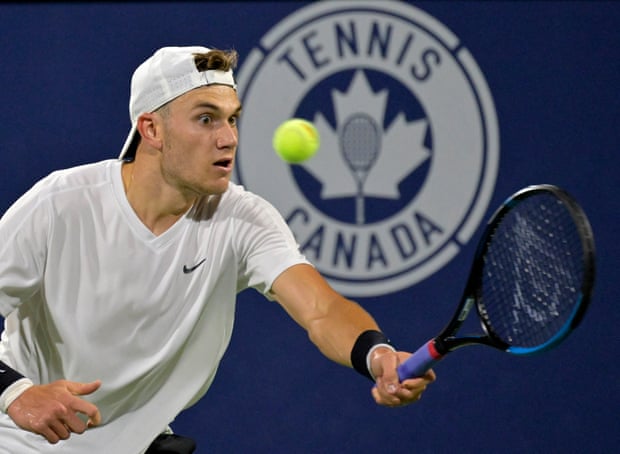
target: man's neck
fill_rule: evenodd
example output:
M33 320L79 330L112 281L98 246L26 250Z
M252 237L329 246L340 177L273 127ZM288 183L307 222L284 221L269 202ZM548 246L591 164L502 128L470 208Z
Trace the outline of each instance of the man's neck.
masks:
M161 235L176 223L191 207L195 203L195 198L185 198L177 192L167 191L161 180L161 176L154 172L149 171L147 167L134 161L123 163L121 171L124 188L129 203L140 220L156 236Z

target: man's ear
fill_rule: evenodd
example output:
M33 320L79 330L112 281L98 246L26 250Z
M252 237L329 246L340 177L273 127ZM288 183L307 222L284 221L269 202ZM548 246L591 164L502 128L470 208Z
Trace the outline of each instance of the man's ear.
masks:
M138 117L137 124L137 129L141 137L142 142L152 148L160 150L162 148L161 125L161 117L155 113L143 113Z

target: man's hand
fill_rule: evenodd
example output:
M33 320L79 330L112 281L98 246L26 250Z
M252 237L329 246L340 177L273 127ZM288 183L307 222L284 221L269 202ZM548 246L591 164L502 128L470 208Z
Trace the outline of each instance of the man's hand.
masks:
M400 352L394 352L387 348L377 348L372 354L370 363L373 374L376 380L376 385L372 389L372 394L377 404L393 407L407 405L419 400L426 387L436 379L435 373L430 369L423 377L405 380L401 383L398 378L397 369L398 365L409 357L410 353Z
M92 393L100 387L101 382L81 383L64 380L59 380L49 384L32 386L15 399L7 409L7 413L19 427L43 436L52 444L69 438L71 432L81 434L89 427L99 425L101 418L98 408L93 404L78 397ZM86 422L78 416L78 412L89 417Z

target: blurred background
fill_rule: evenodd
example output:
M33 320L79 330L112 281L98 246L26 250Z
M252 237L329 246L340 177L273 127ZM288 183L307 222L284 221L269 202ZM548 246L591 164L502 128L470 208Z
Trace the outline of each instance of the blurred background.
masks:
M337 128L338 116L332 105L334 89L349 100L348 108L375 110L370 93L387 90L385 131L402 110L409 124L418 119L428 126L419 141L430 155L415 178L400 180L398 200L367 197L369 230L428 197L429 186L414 181L431 182L440 175L458 175L463 166L473 166L465 174L476 178L444 180L443 190L430 200L446 206L470 190L467 208L459 218L445 221L471 229L452 238L453 254L442 262L437 257L441 248L428 253L434 266L403 265L393 283L379 274L365 283L363 270L351 270L352 281L336 277L334 283L368 309L400 349L413 349L441 329L460 296L483 220L511 193L528 184L553 183L565 188L583 204L596 234L598 274L593 303L581 326L562 346L541 357L518 358L485 348L464 349L436 367L438 379L417 405L396 409L377 408L370 395L370 383L354 372L325 360L281 309L251 289L239 295L235 334L212 387L203 399L176 419L173 430L198 439L199 453L368 453L515 452L605 453L614 451L620 442L618 364L618 266L619 158L620 8L616 2L515 1L351 2L139 2L3 3L0 7L0 126L0 176L0 213L30 186L53 170L117 156L130 127L128 115L129 81L134 68L160 46L197 44L235 49L241 54L238 75L244 108L237 180L270 200L272 191L291 195L274 201L286 217L293 206L304 206L326 225L360 233L351 218L333 215L353 208L353 194L325 201L312 187L339 177L327 168L290 168L277 160L269 146L272 131L266 127L294 115L323 116L326 137ZM359 47L354 59L342 54L321 30L337 30L358 30ZM418 70L432 69L437 78L399 78L404 65L395 64L404 48ZM377 36L373 53L361 34L374 19L382 32L394 31L390 43ZM362 92L356 105L350 83L359 69L365 74L371 92ZM441 146L454 140L450 129L465 135L463 148L451 158ZM396 149L410 149L413 136L402 134L389 143ZM294 59L305 49L307 63ZM318 153L336 152L326 144ZM251 174L254 167L274 171ZM395 155L407 167L406 155Z

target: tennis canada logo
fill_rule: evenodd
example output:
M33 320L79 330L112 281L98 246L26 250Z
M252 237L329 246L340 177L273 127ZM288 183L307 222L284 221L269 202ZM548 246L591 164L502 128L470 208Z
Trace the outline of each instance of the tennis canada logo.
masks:
M240 138L235 181L272 202L285 217L304 253L339 292L352 297L377 296L410 287L445 266L471 238L485 214L495 183L499 158L498 126L493 101L483 76L471 55L458 38L435 18L404 2L329 1L310 4L277 23L243 61L237 76L244 112L240 127ZM292 166L279 159L271 147L272 134L280 123L295 116L313 121L321 136L321 148L311 160Z

